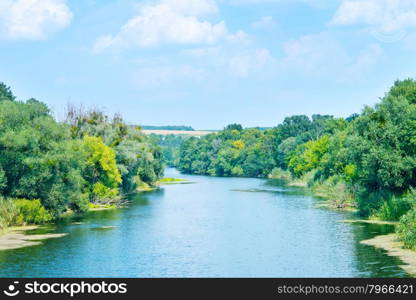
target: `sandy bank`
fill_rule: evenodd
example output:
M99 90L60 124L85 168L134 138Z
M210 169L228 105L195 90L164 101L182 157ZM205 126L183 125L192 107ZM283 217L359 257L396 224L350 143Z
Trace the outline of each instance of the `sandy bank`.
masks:
M59 233L37 234L30 235L24 234L28 231L38 228L38 226L22 226L20 227L13 227L8 229L6 233L0 235L0 251L3 250L17 249L19 248L38 245L42 244L42 240L53 238L57 238L62 237L66 235L66 233Z
M308 186L307 182L300 180L295 180L290 182L289 181L288 186L293 187L300 187L307 188Z
M371 224L388 225L394 225L398 224L398 222L392 221L373 220L359 220L361 219L356 220L352 220L346 219L348 220L342 220L339 222L348 223L364 223Z
M99 207L89 208L88 212L89 211L97 211L110 210L117 209L117 207L113 206L108 207L102 206L103 207Z
M403 244L397 240L397 234L389 234L387 235L383 235L377 236L371 239L362 241L360 243L382 249L386 250L388 255L397 257L401 259L405 264L399 266L412 276L416 276L416 252L411 250L405 249L403 248Z

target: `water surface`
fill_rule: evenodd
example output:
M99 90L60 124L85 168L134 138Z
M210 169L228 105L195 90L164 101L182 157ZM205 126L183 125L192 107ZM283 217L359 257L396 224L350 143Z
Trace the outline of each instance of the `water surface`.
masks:
M82 217L60 223L53 231L69 233L66 237L45 241L44 245L0 252L0 276L5 277L403 277L408 275L399 267L401 260L387 256L383 251L358 243L379 234L391 233L393 228L388 225L356 224L339 222L344 219L351 218L351 214L316 208L317 200L300 189L285 187L277 181L245 178L218 178L177 174L175 170L168 170L168 176L180 177L196 182L191 184L168 185L157 191L136 194L131 197L131 205L124 209L91 212Z

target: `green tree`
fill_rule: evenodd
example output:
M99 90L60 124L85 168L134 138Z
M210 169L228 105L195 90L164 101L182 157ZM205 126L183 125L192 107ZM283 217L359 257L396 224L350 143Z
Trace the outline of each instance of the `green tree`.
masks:
M14 101L16 98L13 94L10 88L11 87L6 86L4 83L0 82L0 101L6 101L4 100Z
M83 146L87 156L86 163L86 167L84 171L84 177L91 186L91 200L94 201L102 199L110 199L116 197L118 194L118 187L121 182L121 175L116 163L116 154L114 150L104 144L101 138L97 137L85 136L83 140Z
M4 196L14 198L41 199L42 203L55 217L69 208L81 210L85 207L83 193L84 183L81 173L84 159L74 149L74 143L70 138L69 130L66 126L58 123L50 116L48 108L37 100L30 100L25 103L19 102L4 101L0 102L0 148L0 167L3 171L2 178L3 185L2 192Z

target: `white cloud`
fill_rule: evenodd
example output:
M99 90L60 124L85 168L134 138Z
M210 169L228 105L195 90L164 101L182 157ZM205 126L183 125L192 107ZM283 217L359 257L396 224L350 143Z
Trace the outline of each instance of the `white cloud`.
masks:
M377 64L383 55L383 50L378 44L371 44L366 47L357 55L352 55L348 53L339 41L328 33L319 33L321 34L303 36L298 39L288 42L284 45L284 49L286 56L281 62L281 68L287 72L295 72L316 77L330 77L335 80L342 81L355 79L369 73Z
M224 73L224 70L228 70L229 75L242 78L247 77L259 72L266 76L270 70L274 69L276 60L267 48L257 48L249 44L243 47L241 44L233 46L231 43L226 43L221 45L210 47L197 48L185 50L181 53L187 56L187 61L192 61L208 70L216 72Z
M272 29L276 27L277 26L277 22L274 20L272 16L263 16L258 20L252 23L252 27L258 29Z
M99 52L110 47L121 49L131 47L145 47L154 46L162 44L181 44L185 45L200 44L214 44L223 39L231 39L236 37L229 33L224 21L213 23L200 18L216 13L218 8L213 0L162 0L155 4L141 6L138 15L129 20L126 24L122 26L118 33L114 35L106 35L98 38L94 46L94 51Z
M416 1L412 0L344 0L337 10L330 23L331 25L340 26L363 25L370 27L372 30L376 30L379 34L386 33L386 34L393 33L412 28L416 28Z
M358 74L365 74L371 71L376 64L377 64L384 53L383 49L377 44L370 44L359 53L354 62L347 67L346 71L347 75L354 76Z
M0 34L3 38L22 39L40 40L45 39L51 34L56 32L68 26L72 19L73 15L66 3L66 0L0 0Z
M304 3L314 7L323 7L335 0L221 0L221 3L222 2L233 5L239 5L260 4L292 4L296 2L300 3Z
M229 59L229 69L232 74L241 77L247 77L251 71L260 70L264 68L268 64L274 61L273 57L267 49L256 49L248 53L240 54L233 56Z
M166 5L175 12L182 15L195 16L201 16L218 13L218 8L216 2L213 0L162 0L161 3Z
M285 43L283 46L286 56L283 61L283 63L293 69L301 70L302 72L311 74L318 73L326 73L335 67L341 64L347 60L347 54L339 42L328 34L324 33L313 35L306 35L294 40Z

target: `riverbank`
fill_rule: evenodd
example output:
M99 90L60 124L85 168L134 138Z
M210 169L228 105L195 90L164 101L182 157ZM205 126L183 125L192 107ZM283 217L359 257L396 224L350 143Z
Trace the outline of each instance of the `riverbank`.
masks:
M399 241L396 234L389 234L387 235L380 235L368 240L361 241L360 243L366 245L372 246L381 249L385 250L389 256L394 256L398 258L406 264L400 265L400 267L412 276L416 278L416 252L408 249L403 249L403 243Z
M343 220L340 222L347 223L364 223L369 224L386 225L396 225L399 223L396 221L385 221L373 219L346 219L348 220Z
M156 190L162 186L165 185L177 184L181 184L192 183L184 179L167 177L168 178L163 178L159 180L152 186L146 183L142 183L136 190L136 192L147 192Z

